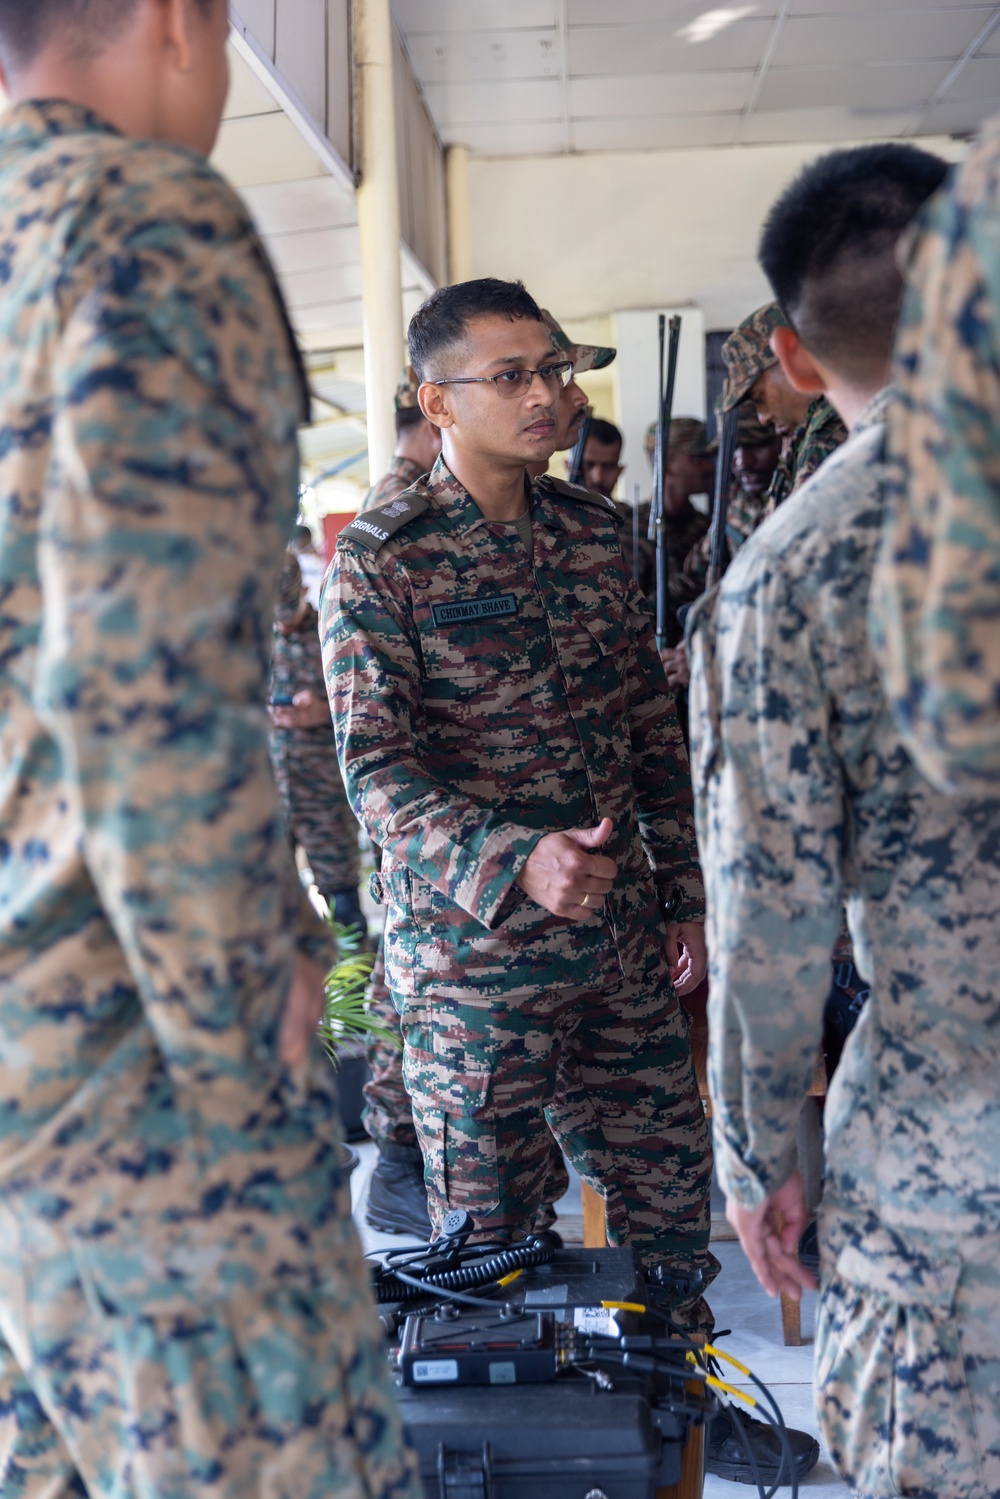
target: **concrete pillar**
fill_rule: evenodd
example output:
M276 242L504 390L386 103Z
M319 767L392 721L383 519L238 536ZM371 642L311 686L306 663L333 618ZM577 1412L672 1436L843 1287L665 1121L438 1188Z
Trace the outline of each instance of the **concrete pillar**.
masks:
M395 445L393 397L404 361L400 256L401 233L393 71L393 39L389 0L353 0L353 43L355 66L357 145L360 179L357 196L361 264L368 445L371 478L373 483L387 470Z
M448 273L451 283L472 279L472 257L468 173L469 151L465 145L453 145L447 148L446 164L447 178L448 251Z

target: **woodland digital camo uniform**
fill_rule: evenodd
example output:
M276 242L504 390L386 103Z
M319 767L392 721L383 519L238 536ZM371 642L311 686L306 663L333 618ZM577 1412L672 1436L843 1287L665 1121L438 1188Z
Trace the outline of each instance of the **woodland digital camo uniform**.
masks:
M381 881L387 903L386 966L407 1041L404 1068L425 1161L432 1219L461 1206L492 1230L530 1231L541 1197L549 1145L543 1114L586 1179L606 1193L611 1241L636 1243L646 1258L681 1257L708 1268L710 1153L682 1013L670 984L661 914L646 852L686 897L688 917L700 918L701 900L683 743L656 658L647 606L626 578L613 503L545 476L531 486L532 559L514 527L488 522L441 460L427 482L343 531L321 603L324 656L342 765L354 808L383 853ZM594 826L606 814L616 829L604 850L619 863L618 880L602 912L570 922L544 912L514 885L518 872L544 832Z
M890 415L889 436L894 480L884 548L873 600L888 690L906 743L929 778L943 789L1000 795L1000 243L1000 119L989 124L952 182L927 206L910 243L909 269L898 338L895 372L900 398Z
M792 493L802 486L816 470L847 438L847 430L840 416L824 396L820 396L809 405L805 420L787 440L767 494L767 515L771 514Z
M332 904L337 893L357 891L360 875L359 826L349 806L337 755L331 722L323 725L288 729L270 725L269 744L271 760L291 840L305 851L318 890ZM274 623L270 696L290 699L308 689L321 704L327 701L317 611L309 604L301 621L287 634ZM299 579L298 588L301 601L301 574L294 559L289 559ZM289 612L293 617L299 604Z
M690 629L693 752L699 833L709 900L711 1078L717 1163L725 1193L750 1208L781 1186L795 1165L796 1126L815 1061L844 894L860 968L872 983L872 995L847 1043L826 1104L827 1174L820 1228L822 1284L816 1335L815 1393L824 1437L842 1474L861 1495L919 1494L983 1499L1000 1491L1000 1102L1000 800L951 800L930 787L909 759L895 729L867 632L868 595L884 517L884 398L862 418L853 437L740 551L715 595L698 607Z
M341 1171L328 1066L320 1056L290 1076L278 1063L278 1026L297 944L323 959L327 942L309 914L289 856L267 751L266 694L275 585L297 506L296 428L305 389L271 271L238 199L198 156L169 146L127 140L84 110L62 102L17 106L0 124L0 735L0 1485L5 1496L180 1494L235 1499L269 1489L308 1499L416 1498Z

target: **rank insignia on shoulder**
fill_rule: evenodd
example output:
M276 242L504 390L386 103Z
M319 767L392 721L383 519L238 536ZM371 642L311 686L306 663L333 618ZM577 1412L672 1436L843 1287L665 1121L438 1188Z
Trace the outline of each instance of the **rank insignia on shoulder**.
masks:
M342 530L340 534L342 538L355 541L376 552L409 522L425 512L429 507L429 501L418 492L407 492L385 504L364 512Z
M603 495L569 483L550 475L545 475L539 482L558 494L578 502L587 504L607 513L611 519L621 524L621 517L613 500Z

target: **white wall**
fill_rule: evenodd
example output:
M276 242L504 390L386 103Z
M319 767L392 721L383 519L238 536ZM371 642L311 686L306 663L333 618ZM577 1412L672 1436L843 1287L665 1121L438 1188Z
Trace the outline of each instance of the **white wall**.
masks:
M759 229L768 208L802 165L831 148L826 144L805 144L698 150L470 159L470 203L474 275L521 277L537 300L566 322L632 309L691 304L701 307L707 329L730 328L771 295L755 260ZM964 149L956 141L933 139L918 144L956 160Z

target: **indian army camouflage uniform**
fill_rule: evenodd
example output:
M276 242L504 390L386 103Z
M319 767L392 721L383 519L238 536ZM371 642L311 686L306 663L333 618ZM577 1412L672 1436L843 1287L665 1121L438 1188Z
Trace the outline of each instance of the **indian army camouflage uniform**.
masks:
M783 448L767 497L767 515L771 514L792 493L802 486L816 470L847 438L847 430L841 418L825 397L821 395L810 404L805 420L790 437Z
M885 509L884 393L860 420L852 438L738 555L716 594L699 606L691 626L693 755L699 832L709 904L711 1087L719 1174L727 1195L751 1208L782 1185L795 1165L796 1121L812 1075L843 896L860 964L873 993L845 1047L826 1105L827 1171L820 1228L821 1297L816 1330L815 1389L822 1432L841 1473L858 1494L963 1496L978 1499L1000 1492L1000 1107L1000 861L1000 800L948 799L925 782L902 746L886 700L867 630L868 601Z
M662 917L649 859L688 902L683 918L699 919L701 900L685 749L655 653L647 605L626 578L613 502L544 476L530 486L534 557L530 559L515 527L489 522L441 459L422 485L343 531L320 605L324 656L341 760L354 807L383 853L381 885L387 905L386 966L406 1037L404 1068L423 1153L432 1219L463 1207L491 1233L530 1231L541 1197L549 1148L545 1118L586 1180L606 1195L609 1238L636 1244L646 1259L679 1258L710 1272L708 1197L711 1161L683 1015L670 983ZM595 825L605 815L616 829L603 851L618 862L620 876L603 909L571 923L542 911L514 882L544 832ZM688 1308L691 1325L709 1325L707 1306Z
M305 851L316 886L332 907L336 896L346 892L356 896L360 875L358 824L349 806L337 756L331 722L324 725L282 729L271 723L268 748L291 840ZM316 609L307 603L302 618L292 625L302 601L302 580L298 562L290 556L285 563L273 632L270 696L289 699L308 689L321 704L327 701Z
M889 431L894 480L883 555L873 599L887 687L905 742L928 777L941 788L977 794L1000 794L1000 287L997 226L1000 215L1000 119L988 124L952 183L930 201L910 242L908 282L901 315L895 369L900 398L890 415Z
M370 488L360 508L361 512L387 504L413 485L425 475L420 464L411 458L395 455L391 460L386 474Z
M0 844L0 1485L5 1496L179 1494L231 1499L270 1489L308 1499L417 1498L351 1219L327 1064L317 1055L289 1074L278 1062L278 1030L297 947L324 960L328 947L294 875L268 758L265 704L273 602L280 563L294 523L298 474L295 432L306 389L270 267L238 199L202 160L186 150L128 140L79 106L49 102L15 107L0 125L0 426Z
M639 504L639 528L638 569L634 567L633 505L620 502L617 507L622 519L621 542L629 575L634 577L644 597L655 609L656 569L656 547L647 537L652 499L646 499ZM672 585L692 549L707 532L711 518L688 503L685 513L679 517L665 515L668 562L668 588ZM671 421L669 447L674 450L699 456L708 452L705 423L691 418L676 418ZM656 423L646 433L646 451L651 453L650 436L655 446Z
M768 515L769 491L756 495L748 493L737 476L733 479L727 510L726 538L729 556L733 557ZM711 534L707 530L685 558L682 570L671 580L671 595L676 607L691 602L704 592L707 582L711 557ZM754 446L774 441L776 434L773 424L761 425L751 402L745 402L740 406L736 445Z

